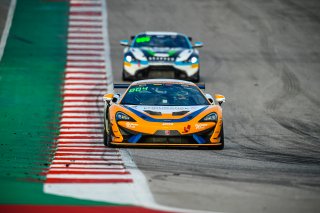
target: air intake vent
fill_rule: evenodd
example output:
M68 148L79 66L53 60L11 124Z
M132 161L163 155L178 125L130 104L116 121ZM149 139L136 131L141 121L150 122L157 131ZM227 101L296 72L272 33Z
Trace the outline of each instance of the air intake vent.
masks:
M152 111L148 110L143 111L151 115L162 115L161 112Z
M184 115L190 111L179 111L177 112L173 112L172 114L173 116L177 116Z

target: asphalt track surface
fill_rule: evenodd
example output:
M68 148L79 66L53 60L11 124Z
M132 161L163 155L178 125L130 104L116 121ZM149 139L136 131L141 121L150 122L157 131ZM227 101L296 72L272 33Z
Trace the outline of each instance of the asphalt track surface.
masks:
M151 190L159 204L177 207L202 210L232 212L318 212L320 208L320 115L320 1L278 0L271 1L259 0L201 0L197 1L187 0L111 0L107 2L112 65L115 82L121 82L122 47L118 44L120 39L128 39L130 35L143 31L175 31L185 33L205 43L201 51L201 80L205 82L208 93L220 93L226 96L227 101L224 105L225 150L213 150L181 149L155 149L133 148L127 150L149 181Z

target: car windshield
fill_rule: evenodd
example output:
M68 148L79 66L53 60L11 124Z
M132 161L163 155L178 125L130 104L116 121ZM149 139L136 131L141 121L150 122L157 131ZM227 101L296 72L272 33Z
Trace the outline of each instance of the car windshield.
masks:
M152 47L165 48L163 47L170 48L183 48L187 49L191 48L190 44L186 37L182 35L151 35L141 34L136 37L132 46L133 47L141 48L142 47Z
M208 101L197 87L193 85L183 84L179 84L161 83L159 84L144 84L131 86L127 91L122 100L120 104L127 105L141 105L156 106L154 105L161 106L182 106L205 105L209 105Z

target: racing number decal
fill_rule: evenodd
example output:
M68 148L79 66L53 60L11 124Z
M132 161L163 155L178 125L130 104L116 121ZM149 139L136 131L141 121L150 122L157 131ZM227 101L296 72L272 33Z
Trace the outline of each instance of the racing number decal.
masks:
M134 88L129 89L128 93L129 91L129 93L134 92L148 91L148 87L138 87Z
M150 36L144 36L146 37L141 37L137 38L135 42L138 43L143 43L150 42L151 38Z

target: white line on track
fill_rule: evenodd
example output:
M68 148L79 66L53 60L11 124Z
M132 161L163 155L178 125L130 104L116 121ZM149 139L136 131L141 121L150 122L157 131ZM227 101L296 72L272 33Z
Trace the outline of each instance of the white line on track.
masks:
M97 116L101 117L102 115L103 114L95 113L62 113L62 117L69 116L95 116L99 117ZM66 131L62 129L64 128L61 128L60 131ZM96 130L94 131L98 131L100 130Z
M62 142L60 141L57 145L57 147L61 147L63 146L68 147L72 146L77 147L77 146L81 147L85 146L86 147L94 147L96 148L101 147L102 143L98 142L87 142L81 141L83 142L79 141L68 141ZM88 134L87 136L89 136Z
M96 83L101 83L99 84L103 83L107 84L107 82L103 80L97 79L99 80L93 80L89 79L91 80L81 79L74 79L76 80L72 79L69 79L64 82L66 83L91 83L95 84ZM92 91L85 91L82 93L89 93Z
M80 112L89 111L93 111L91 110L98 111L96 110L103 112L102 109L103 108L88 107L66 107L68 108L64 107L63 106L63 111L82 111Z
M66 155L62 156L57 156L61 159L66 158L83 158L98 159L102 159L102 156L101 155L97 155L93 156L95 155L90 156L82 155ZM112 156L107 156L107 159L123 159L119 156L121 155L116 155Z
M71 178L78 179L125 179L130 178L132 177L128 174L118 175L109 174L105 175L97 174L92 175L88 174L78 174L80 175L74 174L49 174L48 173L47 178L54 178L71 179Z
M5 26L3 30L1 38L0 43L0 61L1 61L6 44L10 29L11 28L12 20L14 13L16 5L16 0L11 0L11 1L8 12L6 21Z
M69 29L68 27L68 32L96 32L100 33L102 32L101 29L97 28L88 28L74 27L70 27Z
M100 157L106 154L105 150L98 152L99 151L83 152L77 152L70 150L72 151L57 151L56 154L63 154L78 155L95 155L95 154L100 156ZM107 153L107 155L119 155L119 153L117 152L112 153L111 151L111 153Z
M101 12L101 7L97 6L99 7L72 7L70 8L70 12Z
M105 69L99 68L89 68L91 69L87 68L83 68L79 67L75 68L68 67L67 69L66 67L66 72L82 72L80 71L87 72L100 72L105 71Z
M68 122L66 121L73 122L81 121L86 122L102 122L102 117L101 119L93 118L95 119L89 118L63 118L62 117L61 122Z
M67 53L68 55L73 54L85 55L88 54L86 55L91 54L96 54L100 56L101 55L103 55L103 50L91 50L75 49L71 49L67 50Z
M63 101L79 100L84 101L94 101L98 102L102 101L102 98L99 96L92 96L94 97L89 96L77 97L69 96L67 96L63 98ZM68 91L74 91L72 90L78 91L74 89L68 89ZM94 89L100 91L105 91L102 89ZM91 90L94 90L92 89L96 87L92 87Z
M105 63L103 62L97 62L93 61L93 62L88 61L84 62L72 62L68 61L67 64L67 66L75 66L79 67L84 66L105 66ZM103 74L104 74L104 78L105 77L105 73L100 73Z
M67 168L97 168L114 169L124 169L126 168L122 165L94 165L86 164L88 165L84 164L69 164ZM53 164L49 167L54 168L66 168L66 166L67 165L61 164Z
M69 18L71 20L91 20L102 21L102 17L101 16L97 16L81 15L70 15Z
M103 58L103 56L67 56L67 61L70 60L102 60Z
M68 25L80 25L78 26L82 25L86 25L85 26L89 25L94 26L101 26L101 23L99 22L92 22L86 21L88 22L84 21L72 21L68 23L70 24ZM69 39L68 41L70 41Z
M96 85L80 85L82 86L76 85L65 85L63 88L66 90L73 91L71 90L78 89L88 89L86 90L100 89L106 91L106 86ZM98 97L90 97L89 98L95 99Z
M79 139L71 138L63 138L56 140L59 142L80 142L78 143L85 142L100 142L101 144L103 143L103 139L101 138L102 139L98 138L97 139L77 138ZM100 150L105 151L105 148L103 147L89 147L91 148L83 147L78 147L77 149L89 149ZM69 147L61 146L58 148L63 149L75 149L74 147Z
M85 73L80 73L72 72L74 73L69 73L64 76L67 78L71 77L86 78L99 78L104 79L107 77L102 73L96 73L92 74L88 73L89 74Z
M108 164L121 163L122 161L122 160L120 157L119 159L105 160L93 160L95 159L87 160L89 159L83 160L53 160L53 164L61 163L65 163L68 164L66 163L79 164L99 164L97 165L104 164Z
M95 45L81 44L74 44L67 46L70 48L80 48L84 50L86 49L90 49L101 48L101 45Z
M103 103L99 103L93 102L94 103L88 102L64 102L64 106L104 106L104 104ZM71 118L74 119L80 120L82 119L76 118Z

